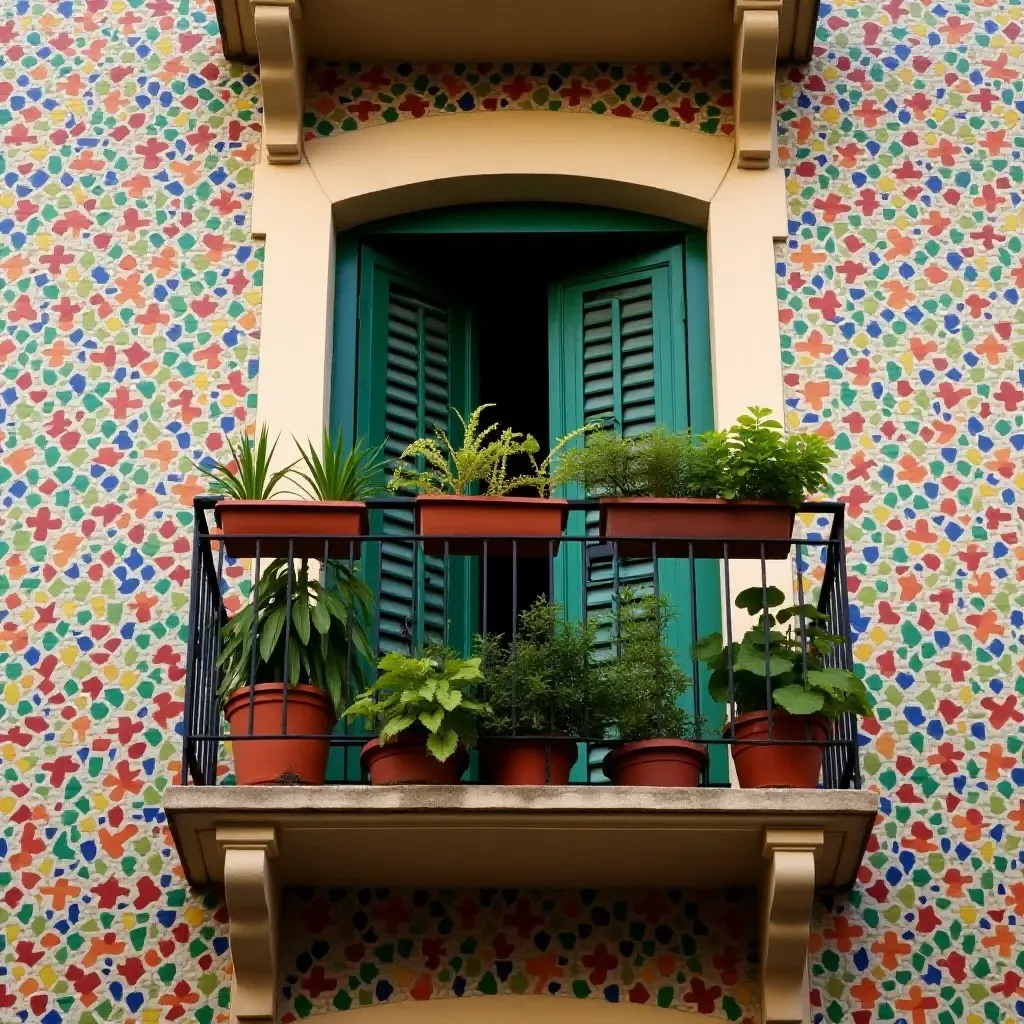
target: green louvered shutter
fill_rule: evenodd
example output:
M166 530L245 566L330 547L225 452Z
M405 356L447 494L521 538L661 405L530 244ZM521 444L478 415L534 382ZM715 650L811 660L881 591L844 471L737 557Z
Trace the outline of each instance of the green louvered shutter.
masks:
M597 418L630 437L663 424L673 429L713 427L706 288L699 289L703 274L703 238L695 236L684 245L674 246L555 285L550 296L551 439ZM587 561L577 545L565 545L556 572L556 596L571 614L603 619L612 612L616 572L609 558ZM688 561L675 559L660 559L657 583L676 613L668 636L685 670L692 673L690 657L693 611ZM717 564L696 562L698 633L720 628ZM650 590L654 582L654 563L649 559L619 559L618 585ZM700 708L710 733L721 719L721 710L707 699L705 690ZM570 525L570 532L597 536L597 515L592 513ZM598 777L603 751L594 750L589 767L591 778ZM720 756L716 754L712 770L713 782L728 772ZM607 657L614 656L611 629L601 629Z
M468 317L464 308L437 286L365 246L361 255L360 308L357 409L358 432L374 446L383 443L386 458L393 459L418 437L429 436L437 425L458 437L460 426L449 410L453 407L467 415L472 403L473 380ZM381 650L415 651L425 643L442 642L445 637L445 557L424 556L418 545L400 540L414 532L412 510L386 510L371 517L372 532L396 537L381 546L379 568L375 549L369 547L365 561L368 580L375 586L379 571L380 589L378 596ZM447 577L448 642L461 649L469 640L475 614L470 589L472 567L468 558L451 556Z

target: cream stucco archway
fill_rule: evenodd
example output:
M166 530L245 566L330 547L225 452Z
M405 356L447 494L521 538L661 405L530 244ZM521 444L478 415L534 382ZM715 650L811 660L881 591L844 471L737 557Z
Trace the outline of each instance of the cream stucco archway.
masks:
M471 203L528 201L588 203L664 217L706 229L708 241L709 301L716 424L729 424L749 405L767 406L782 417L783 389L773 244L786 236L785 182L782 169L744 170L736 167L733 143L726 137L611 116L547 111L502 111L431 116L361 129L306 143L304 161L296 165L261 165L257 167L252 218L253 233L266 239L259 375L257 384L258 418L283 438L277 456L292 457L291 437L318 437L329 413L334 307L335 233L341 229L420 210ZM731 576L734 589L760 583L759 565L734 565ZM774 563L768 571L776 585L790 588L787 563Z
M665 1011L655 1006L632 1003L612 1003L599 999L577 999L572 997L544 995L496 996L440 997L426 1001L405 1001L386 1003L358 1009L313 1015L309 1019L317 1024L351 1024L355 1011L357 1024L474 1024L484 1019L490 1024L659 1024ZM697 1024L718 1019L709 1015L673 1010L672 1024Z

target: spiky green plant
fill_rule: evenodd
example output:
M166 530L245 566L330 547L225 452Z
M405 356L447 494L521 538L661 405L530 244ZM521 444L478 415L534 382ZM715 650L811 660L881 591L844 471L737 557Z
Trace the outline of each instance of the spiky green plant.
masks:
M380 459L383 445L373 449L366 448L362 439L358 440L350 451L346 451L343 431L339 430L333 439L329 429L325 426L322 434L320 452L310 443L306 445L295 441L304 468L296 468L292 476L305 496L313 500L326 501L362 501L379 493L383 465Z
M227 441L231 459L211 465L192 462L194 466L211 481L211 491L238 500L266 500L272 497L293 468L294 463L280 469L272 470L272 461L278 442L278 437L271 443L268 429L264 424L256 439L243 433L237 443L230 436Z
M455 447L445 430L435 426L433 438L420 438L407 447L399 457L388 489L394 492L409 489L428 494L467 494L475 483L483 483L482 494L501 497L521 487L534 488L542 498L550 494L550 473L552 458L574 440L595 428L589 424L559 439L548 455L541 461L536 460L540 447L535 437L493 424L482 428L480 422L483 413L495 405L486 403L475 409L466 421L458 411L453 409L464 429L461 447ZM510 460L525 461L529 471L510 474Z
M219 695L223 699L251 682L307 683L329 694L336 713L340 715L350 694L365 684L367 667L374 662L369 627L372 620L372 592L357 571L333 562L333 580L326 586L309 575L306 560L291 566L285 558L273 561L260 575L249 603L229 619L222 629L222 651L218 664L222 671ZM291 602L290 622L288 615L289 598ZM293 574L289 588L289 569Z

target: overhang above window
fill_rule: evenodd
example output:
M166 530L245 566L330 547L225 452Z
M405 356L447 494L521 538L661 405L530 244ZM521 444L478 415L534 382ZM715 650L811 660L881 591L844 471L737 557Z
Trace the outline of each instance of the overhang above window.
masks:
M692 61L733 63L737 155L741 168L769 166L776 63L809 60L812 51L819 0L648 0L625 13L620 0L522 0L506 5L469 0L447 0L428 6L417 0L301 0L217 0L217 10L226 57L260 61L267 123L266 141L270 163L298 162L301 158L301 122L306 60L415 61L575 62L609 60L624 62Z

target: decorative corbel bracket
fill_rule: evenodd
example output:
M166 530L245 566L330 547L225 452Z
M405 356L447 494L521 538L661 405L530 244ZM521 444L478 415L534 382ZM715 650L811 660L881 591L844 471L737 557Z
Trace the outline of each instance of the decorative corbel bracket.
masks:
M770 166L775 147L774 133L776 64L779 44L779 25L782 0L735 0L734 13L733 84L735 118L735 138L737 165L742 169L762 169Z
M252 0L259 61L264 115L263 140L268 162L272 164L300 163L302 155L302 126L305 80L305 57L299 22L301 18L300 0Z
M815 889L815 857L824 845L823 830L765 829L763 852L765 864L761 893L760 944L760 988L763 1024L808 1024L810 1017L807 971L810 921Z
M217 826L215 840L224 853L224 888L229 918L229 941L233 967L231 1010L231 1024L276 1024L276 1005L278 982L278 929L279 889L274 869L277 848L276 829L265 827Z

